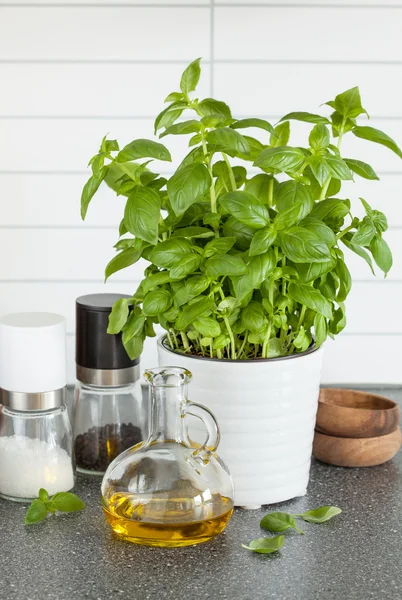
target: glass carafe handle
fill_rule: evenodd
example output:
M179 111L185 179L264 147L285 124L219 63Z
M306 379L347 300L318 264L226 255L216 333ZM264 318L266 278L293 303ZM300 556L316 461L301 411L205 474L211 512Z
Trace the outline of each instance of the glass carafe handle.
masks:
M185 407L185 414L199 418L205 425L207 432L207 438L204 443L193 453L194 457L202 459L203 462L208 462L210 454L216 451L220 441L220 430L216 418L210 410L204 406L187 400Z

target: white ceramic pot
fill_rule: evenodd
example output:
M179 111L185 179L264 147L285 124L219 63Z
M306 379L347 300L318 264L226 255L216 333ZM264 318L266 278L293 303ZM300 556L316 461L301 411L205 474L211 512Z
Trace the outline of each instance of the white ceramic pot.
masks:
M229 468L235 484L235 505L247 508L257 508L262 505L280 502L305 494L308 483L315 423L318 401L323 348L313 349L301 354L282 358L245 361L218 360L177 354L164 345L162 336L158 341L159 366L180 366L192 371L193 380L189 388L190 400L206 405L216 415L221 431L221 441L218 452ZM200 442L204 441L205 433L200 424L191 427L190 436Z

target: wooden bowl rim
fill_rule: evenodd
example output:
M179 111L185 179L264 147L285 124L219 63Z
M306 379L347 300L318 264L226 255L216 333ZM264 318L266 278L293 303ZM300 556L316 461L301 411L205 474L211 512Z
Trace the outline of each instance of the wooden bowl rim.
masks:
M347 411L359 412L362 411L369 411L378 412L399 410L399 406L397 402L383 396L364 391L345 388L320 388L319 404L333 408L341 409ZM361 398L372 399L384 405L380 408L371 406L351 406L337 402L329 401L326 399L322 399L322 395L325 395L326 392L334 392L341 393L341 395L346 395L350 394Z
M320 435L323 438L327 438L332 440L336 440L338 444L343 444L354 443L357 445L363 442L367 442L372 443L383 441L391 438L392 437L398 437L400 440L402 437L402 432L400 427L397 427L395 430L387 434L379 436L367 438L337 437L339 436L330 435L317 430L314 431L314 436Z

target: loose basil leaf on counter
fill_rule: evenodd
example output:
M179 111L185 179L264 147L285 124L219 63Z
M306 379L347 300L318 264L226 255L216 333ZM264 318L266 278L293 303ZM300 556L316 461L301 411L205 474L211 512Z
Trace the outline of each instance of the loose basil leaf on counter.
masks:
M84 509L86 505L78 496L73 493L69 492L60 492L51 497L50 501L52 505L57 511L64 512L75 512Z
M37 523L44 520L49 512L54 514L56 511L63 512L73 512L81 510L85 507L85 503L76 495L70 492L61 492L54 494L49 500L49 494L43 487L39 491L39 497L33 500L27 511L25 517L24 524L28 525Z
M278 551L283 546L284 542L284 535L274 537L270 538L261 538L251 541L248 546L243 544L242 543L242 547L246 549L257 553L266 554L270 554Z
M261 527L269 531L276 532L280 533L292 528L299 532L299 533L304 534L304 532L298 528L296 522L295 518L291 515L287 513L281 512L274 512L264 516L261 521L260 524Z
M47 502L49 499L49 495L46 489L42 488L39 491L39 499L43 502Z
M323 523L331 519L342 512L342 510L335 506L323 506L316 509L309 510L303 513L293 515L293 516L302 518L305 521L311 523Z
M37 498L37 499L33 500L25 516L24 524L33 524L41 521L45 519L47 515L48 511L45 503L41 499Z

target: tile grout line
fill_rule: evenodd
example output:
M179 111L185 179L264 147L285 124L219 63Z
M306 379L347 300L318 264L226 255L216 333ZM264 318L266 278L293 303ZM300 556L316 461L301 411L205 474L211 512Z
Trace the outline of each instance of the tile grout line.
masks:
M353 59L349 60L329 59L324 60L314 59L268 59L252 58L248 59L238 58L214 58L214 65L227 64L239 65L266 64L291 65L324 65L328 66L335 65L365 65L370 66L374 65L397 66L402 66L402 60L377 60ZM39 58L35 59L22 58L18 59L0 59L0 64L53 64L57 65L64 64L82 65L107 64L167 65L186 65L194 59L192 57L177 59L71 59L67 58L53 59L43 59ZM204 59L202 64L209 64L212 62L208 59Z
M46 3L42 2L28 3L20 2L12 3L8 2L0 3L0 8L22 8L81 9L105 9L128 8L132 9L141 8L207 8L209 4L205 3L184 4L186 3L164 3L150 1L149 3L140 3L134 4L125 2L121 2L113 4L102 2L91 3L83 2L75 4L63 3ZM221 2L218 0L215 5L222 8L294 8L346 9L402 9L402 4L356 4L352 2L348 4L341 5L334 3L325 3L315 4L307 2L303 3L287 2L280 3L262 2L239 3Z

